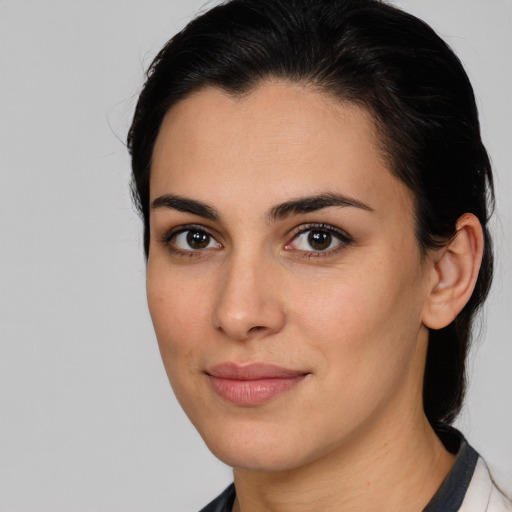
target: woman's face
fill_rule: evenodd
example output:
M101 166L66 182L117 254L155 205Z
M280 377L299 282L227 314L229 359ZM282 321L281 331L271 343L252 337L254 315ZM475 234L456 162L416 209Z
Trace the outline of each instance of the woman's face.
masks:
M271 471L299 467L354 446L357 442L389 432L421 412L421 396L427 337L422 317L432 281L429 263L421 258L414 232L413 199L408 189L393 176L378 147L371 117L362 108L335 100L310 88L276 82L262 84L249 94L238 99L216 89L202 89L174 107L165 117L154 150L151 178L151 236L147 280L149 306L165 367L179 402L212 451L230 466Z

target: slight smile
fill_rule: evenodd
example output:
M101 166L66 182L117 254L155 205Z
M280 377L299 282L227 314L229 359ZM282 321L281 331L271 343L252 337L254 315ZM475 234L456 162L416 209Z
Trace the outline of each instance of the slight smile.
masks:
M269 364L255 363L243 366L232 363L222 363L211 368L206 373L214 391L223 399L239 406L254 406L262 404L291 389L305 379L309 372L284 368Z

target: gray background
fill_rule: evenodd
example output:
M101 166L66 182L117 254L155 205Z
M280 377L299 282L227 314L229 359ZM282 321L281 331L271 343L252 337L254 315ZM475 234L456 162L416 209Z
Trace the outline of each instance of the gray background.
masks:
M123 142L145 68L161 45L203 5L203 0L90 1L48 0L0 0L0 511L104 511L197 510L230 481L230 471L211 456L173 399L160 359L146 307L140 223L131 206L128 189L129 161ZM431 23L456 50L467 67L480 103L483 134L495 166L499 220L494 223L498 261L495 285L485 313L485 325L478 349L470 357L471 385L465 410L458 424L494 469L498 482L512 488L512 344L509 337L512 296L512 224L512 182L510 140L512 129L512 0L402 0L397 3Z

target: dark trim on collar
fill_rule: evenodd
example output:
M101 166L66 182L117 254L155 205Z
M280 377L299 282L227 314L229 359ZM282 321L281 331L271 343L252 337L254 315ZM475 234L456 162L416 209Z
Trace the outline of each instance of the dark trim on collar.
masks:
M422 512L457 512L461 506L472 479L479 455L467 442L463 435L453 428L447 428L437 432L447 449L452 452L457 451L455 445L459 444L457 456L454 464L438 490L429 503Z
M234 501L236 496L234 484L231 484L216 498L202 509L201 508L200 512L231 512L233 507Z

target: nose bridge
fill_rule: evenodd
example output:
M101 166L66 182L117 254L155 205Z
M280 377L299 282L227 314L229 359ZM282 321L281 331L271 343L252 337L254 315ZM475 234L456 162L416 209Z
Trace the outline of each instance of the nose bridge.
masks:
M214 309L213 320L215 328L220 330L233 339L243 340L257 335L262 336L279 331L284 324L284 312L278 299L277 292L278 268L271 258L249 251L234 251L226 260L220 278L218 294Z

